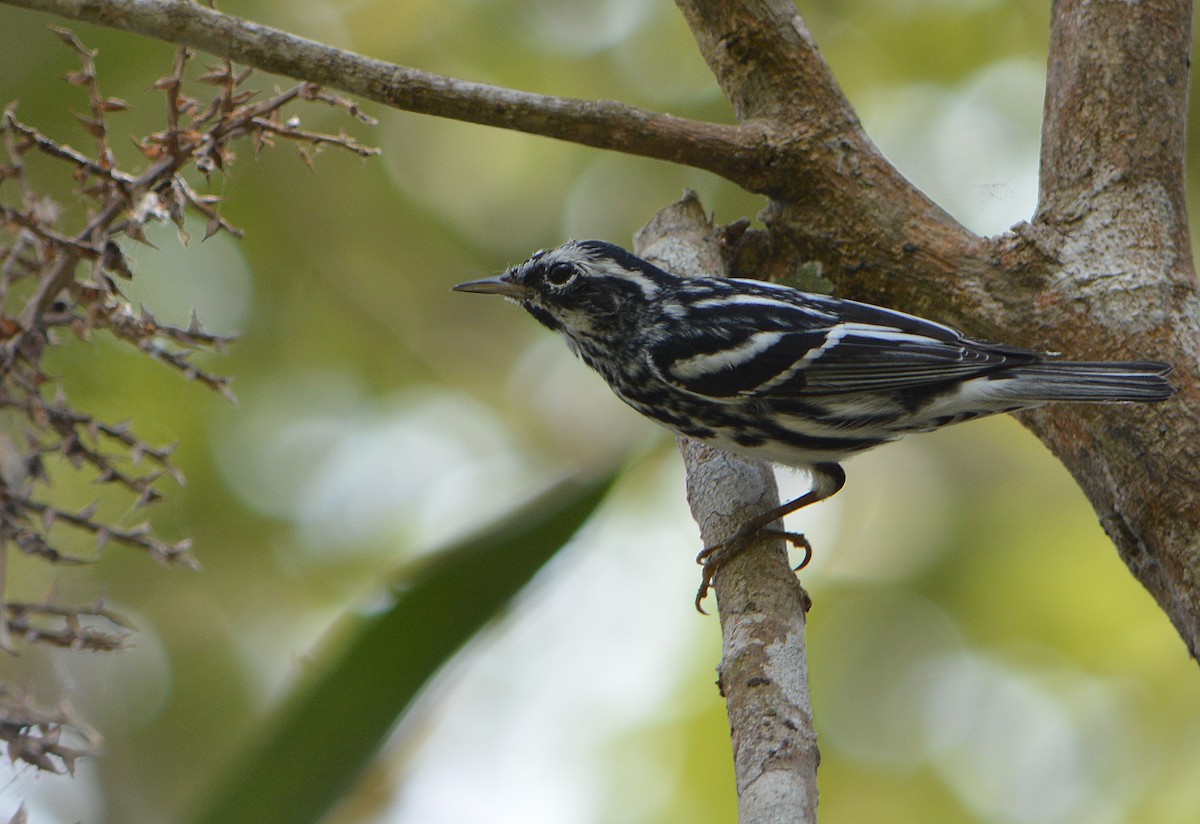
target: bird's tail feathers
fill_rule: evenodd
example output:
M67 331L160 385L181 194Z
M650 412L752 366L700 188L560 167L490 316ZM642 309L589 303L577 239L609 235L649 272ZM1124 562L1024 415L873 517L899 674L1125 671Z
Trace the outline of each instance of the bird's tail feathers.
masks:
M1001 381L1001 385L993 385L992 389L1015 401L1148 402L1165 400L1176 391L1165 376L1173 369L1169 364L1151 361L1117 362L1043 361L996 373L992 377Z

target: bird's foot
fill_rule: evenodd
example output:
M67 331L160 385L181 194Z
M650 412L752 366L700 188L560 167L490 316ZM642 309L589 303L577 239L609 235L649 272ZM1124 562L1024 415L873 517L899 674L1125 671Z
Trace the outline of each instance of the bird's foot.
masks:
M702 578L695 600L696 609L703 614L707 614L701 605L713 585L715 576L728 562L751 546L755 540L768 537L781 538L804 552L804 557L793 571L798 571L804 568L811 560L813 553L812 545L804 534L765 527L752 522L742 526L726 541L705 548L696 556L696 562L702 566Z

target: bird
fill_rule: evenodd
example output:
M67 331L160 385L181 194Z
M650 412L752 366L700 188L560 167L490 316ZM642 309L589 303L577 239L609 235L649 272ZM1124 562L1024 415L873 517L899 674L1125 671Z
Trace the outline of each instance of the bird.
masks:
M1150 360L1113 362L1063 360L1051 353L974 339L947 325L895 310L755 279L678 276L616 245L602 240L575 240L541 251L495 277L458 284L454 291L504 296L553 331L633 409L678 434L736 454L808 471L812 479L810 491L744 523L727 542L704 548L696 560L704 566L696 603L698 609L718 570L759 534L781 535L805 551L804 567L813 550L804 536L768 528L785 515L836 494L847 480L841 464L848 458L903 436L995 414L1034 408L1048 402L1158 402L1171 397L1170 364Z

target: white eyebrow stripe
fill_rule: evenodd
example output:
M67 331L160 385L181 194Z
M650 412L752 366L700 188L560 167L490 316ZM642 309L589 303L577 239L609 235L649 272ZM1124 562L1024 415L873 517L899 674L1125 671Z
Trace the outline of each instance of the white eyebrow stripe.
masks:
M650 278L640 272L615 265L605 265L607 261L581 260L575 262L575 265L584 270L587 275L599 277L610 277L622 279L637 285L646 297L651 299L657 296L659 289L658 284Z
M777 343L784 336L784 332L761 332L753 335L737 346L724 349L714 353L701 354L673 362L669 368L670 373L681 380L692 380L733 368L748 362Z

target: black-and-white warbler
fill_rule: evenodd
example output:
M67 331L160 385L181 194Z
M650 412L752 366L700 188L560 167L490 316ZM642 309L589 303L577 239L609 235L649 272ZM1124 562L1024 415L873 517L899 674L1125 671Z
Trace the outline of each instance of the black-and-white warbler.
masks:
M545 326L562 334L570 348L605 379L618 396L637 411L676 432L726 450L812 472L812 491L749 522L731 541L700 553L706 569L697 602L704 596L718 566L751 537L789 512L833 495L844 485L843 459L902 436L992 414L1035 407L1047 402L1154 402L1174 393L1165 376L1171 367L1161 362L1071 362L1030 350L969 339L951 327L897 311L754 280L677 277L608 242L586 239L541 252L497 277L460 284L454 290L501 295L519 304ZM808 550L802 536L787 535Z

